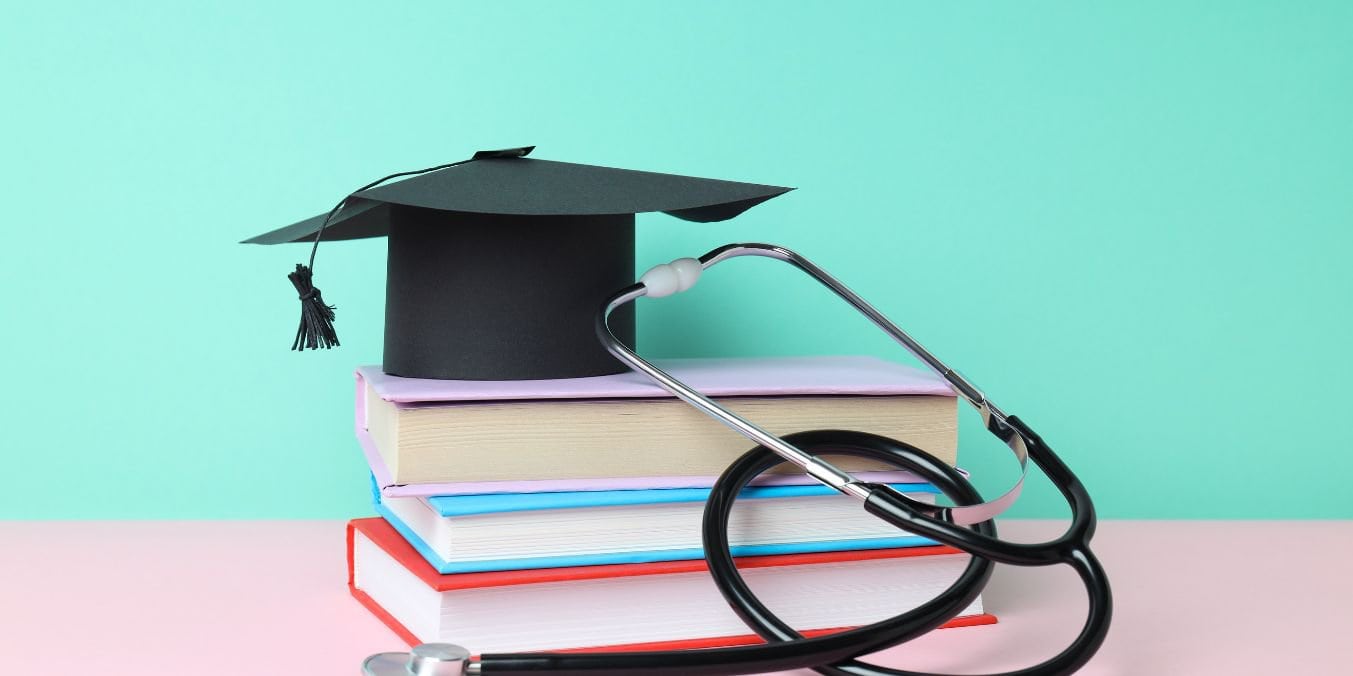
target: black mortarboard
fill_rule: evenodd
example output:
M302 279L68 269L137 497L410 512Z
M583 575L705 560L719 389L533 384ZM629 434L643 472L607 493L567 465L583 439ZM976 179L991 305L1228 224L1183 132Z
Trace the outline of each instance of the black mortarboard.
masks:
M603 302L617 290L634 283L634 214L659 210L688 221L709 222L726 220L790 188L627 170L524 158L531 148L479 152L470 160L410 174L402 181L358 190L332 211L245 241L263 244L388 236L384 371L397 376L445 379L503 380L581 377L621 372L625 368L607 353L595 337L594 322ZM309 285L309 269L298 265L292 276L308 313L332 313ZM630 345L634 339L633 304L614 312L609 325ZM306 317L294 347L303 347L308 329Z

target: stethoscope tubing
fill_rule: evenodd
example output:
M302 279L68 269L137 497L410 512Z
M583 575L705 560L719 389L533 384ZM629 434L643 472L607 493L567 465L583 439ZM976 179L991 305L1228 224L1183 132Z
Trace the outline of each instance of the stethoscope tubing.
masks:
M781 462L767 449L757 448L742 457L724 473L708 500L702 532L706 555L715 583L742 620L768 642L799 641L803 637L764 608L745 584L731 556L727 534L728 517L738 492L757 476ZM1092 533L1093 511L1085 512L1084 526L1068 529L1074 536L1057 539L1064 542L1063 556L1054 561L1026 559L1020 565L1043 565L1066 564L1077 571L1091 601L1085 624L1072 644L1048 661L1001 675L1069 674L1080 668L1095 653L1107 634L1113 606L1106 575L1088 548L1075 543L1082 533ZM800 446L822 453L857 455L899 466L920 474L959 505L981 499L962 474L927 453L908 444L872 434L849 431L826 430L792 434L787 437ZM983 588L991 572L992 559L974 555L963 575L932 601L910 612L854 631L870 636L873 645L861 645L858 656L905 642L927 632L961 613ZM831 676L932 676L918 672L886 668L851 660L840 663L815 666L816 671ZM975 539L995 540L995 524L985 522L966 532ZM1050 450L1040 445L1035 452L1041 457L1048 457ZM962 549L967 543L954 545Z
M736 496L752 479L784 461L768 449L759 446L743 456L722 475L708 498L702 529L704 549L714 581L734 612L765 641L768 645L691 651L662 651L633 653L487 654L479 658L480 673L504 676L529 676L547 672L556 676L614 675L619 676L727 676L806 668L831 676L937 676L929 673L894 669L859 662L854 658L898 645L933 630L959 614L980 594L990 577L995 559L975 554L959 578L939 596L906 613L863 627L822 637L804 638L765 607L741 578L729 549L727 523ZM1087 545L1096 519L1092 509L1074 512L1072 527L1060 537L1038 546L999 541L992 521L975 525L959 538L945 535L946 543L967 552L969 546L996 554L1013 549L1006 562L1024 566L1067 565L1076 571L1086 589L1089 601L1086 620L1074 641L1056 655L1040 664L992 676L1058 676L1074 673L1090 659L1105 640L1112 615L1112 595L1105 572ZM818 452L864 456L898 465L922 475L958 504L971 504L981 498L963 475L926 452L899 441L859 432L827 430L790 434L787 439ZM1030 450L1039 467L1055 467L1061 461L1041 442ZM1046 547L1055 556L1029 555L1025 547ZM1074 481L1063 492L1084 494L1084 488ZM1072 503L1088 506L1088 496Z
M1087 662L1104 642L1112 615L1112 596L1105 571L1088 547L1097 523L1093 503L1082 483L1041 438L1020 419L1003 413L966 379L937 358L847 287L800 255L773 244L731 244L698 258L701 270L738 255L765 256L788 262L831 289L948 381L981 414L988 430L1010 446L1023 471L1019 482L998 499L986 503L961 473L924 451L903 442L861 432L821 430L777 437L731 412L638 356L612 334L605 320L615 308L649 294L644 282L623 289L607 302L597 321L597 336L614 356L687 402L759 444L728 468L716 483L706 506L702 535L711 573L729 606L768 644L692 651L490 654L481 656L473 673L518 676L548 673L557 676L633 675L668 676L727 676L810 667L827 676L935 676L865 664L853 658L906 642L945 623L971 604L989 580L994 563L1028 566L1067 565L1077 572L1090 600L1084 626L1069 646L1043 663L995 676L1047 676L1073 673ZM906 613L864 627L813 638L803 637L768 610L745 584L731 557L727 533L728 516L739 492L760 473L783 462L792 462L825 484L863 501L866 511L902 529L962 550L973 557L959 578L936 598ZM1072 510L1072 523L1061 536L1042 543L1014 543L998 539L992 518L1010 505L1021 490L1029 459L1055 483ZM912 470L934 483L955 505L941 509L911 499L885 485L862 482L819 457L823 453L866 456ZM688 288L695 279L682 279L676 290Z

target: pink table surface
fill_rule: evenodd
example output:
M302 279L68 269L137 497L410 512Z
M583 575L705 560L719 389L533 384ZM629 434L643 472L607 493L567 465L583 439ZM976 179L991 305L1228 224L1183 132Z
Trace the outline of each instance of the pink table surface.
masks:
M370 653L404 648L397 638L347 595L342 522L0 522L0 662L4 674L106 674L285 675L358 674L360 661ZM1102 523L1096 547L1114 585L1116 612L1109 638L1083 674L1353 674L1353 522L1117 522ZM999 568L986 594L987 608L1002 619L999 625L942 631L877 655L876 661L893 666L981 674L1028 665L1059 650L1076 631L1085 606L1077 580L1070 571ZM1028 521L1003 524L1003 534L1025 540L1056 532L1059 523Z

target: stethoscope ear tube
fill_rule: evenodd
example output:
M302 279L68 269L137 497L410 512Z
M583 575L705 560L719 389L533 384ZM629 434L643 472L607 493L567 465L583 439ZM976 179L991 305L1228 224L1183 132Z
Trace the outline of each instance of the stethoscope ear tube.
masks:
M769 448L825 485L863 501L869 493L855 477L824 460L808 453L715 402L640 356L612 332L607 321L613 311L642 297L660 297L689 290L697 282L703 271L728 260L743 257L764 257L784 262L805 273L852 307L947 382L952 389L978 412L987 428L1010 448L1020 466L1020 476L1005 493L990 501L956 506L947 511L946 521L963 526L991 520L1009 508L1020 495L1028 470L1027 440L1008 421L1005 414L970 381L940 359L839 280L800 254L781 246L762 243L739 243L719 247L696 259L684 258L656 266L642 275L640 282L620 290L602 306L594 325L598 339L614 357L634 370L645 375L680 399L758 444Z
M597 335L611 354L688 403L758 443L719 478L707 503L702 530L705 553L713 578L732 609L765 641L767 645L675 652L532 654L484 655L464 673L524 676L546 672L559 676L610 674L657 676L719 676L807 668L832 676L930 676L861 663L854 658L908 641L939 626L960 613L980 594L996 562L1025 566L1067 565L1078 572L1089 597L1087 618L1077 638L1059 654L1039 664L996 676L1068 675L1083 666L1103 643L1112 614L1112 597L1105 572L1088 547L1096 524L1094 506L1079 479L1024 422L999 410L983 393L829 274L790 250L770 244L733 244L713 250L699 259L682 259L647 272L643 282L619 291L604 307L597 320ZM862 432L819 430L778 437L730 411L640 357L612 334L605 320L611 311L644 295L661 296L689 289L702 270L726 259L749 255L770 257L793 264L835 292L940 375L979 412L989 431L1007 444L1021 465L1021 479L1003 495L986 503L960 472L925 452L903 442ZM958 548L973 557L959 578L938 597L906 613L868 626L806 639L768 610L746 586L730 555L727 531L729 515L739 492L760 473L787 460L823 483L862 501L867 512L909 532ZM1065 534L1042 544L1011 543L998 539L992 519L1011 505L1019 494L1030 459L1056 484L1072 508L1072 522ZM938 508L913 501L888 486L863 482L820 458L824 454L856 455L882 461L919 473L953 501L953 507Z

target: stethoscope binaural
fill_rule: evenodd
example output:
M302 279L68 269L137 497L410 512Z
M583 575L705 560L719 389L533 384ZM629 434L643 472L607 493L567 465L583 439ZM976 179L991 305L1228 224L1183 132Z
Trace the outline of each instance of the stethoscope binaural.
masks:
M615 653L543 653L485 654L473 660L466 649L446 644L425 644L408 653L383 653L367 658L363 671L370 676L550 675L555 676L624 675L716 676L809 668L831 676L921 676L925 674L865 664L854 659L919 637L953 618L973 601L989 580L993 562L1025 566L1067 565L1077 572L1087 591L1090 606L1082 630L1067 648L1047 661L1000 676L1070 674L1085 664L1102 644L1109 625L1113 604L1106 574L1088 547L1097 523L1091 499L1078 478L1023 421L998 409L985 395L831 275L793 251L771 244L745 243L722 246L697 259L685 258L651 268L637 283L619 291L605 305L596 322L597 337L617 359L654 380L672 394L759 444L732 464L716 482L706 505L702 530L704 549L712 577L734 612L767 643L762 645L700 650ZM740 255L768 257L794 265L833 291L943 378L980 413L987 430L1007 444L1021 465L1021 477L1008 492L986 503L961 473L919 448L885 437L855 431L817 430L777 437L716 403L637 355L613 335L606 321L614 310L641 297L661 297L689 289L705 269ZM832 489L860 500L868 512L904 530L960 549L973 557L960 577L941 595L908 612L861 628L805 639L766 608L744 583L729 552L727 526L731 508L740 490L761 473L787 460ZM1062 536L1042 543L1013 543L997 539L992 519L1012 505L1021 491L1030 459L1054 482L1072 509L1072 524ZM888 485L863 482L819 457L818 453L867 457L911 470L937 486L955 505L942 508L909 498Z

